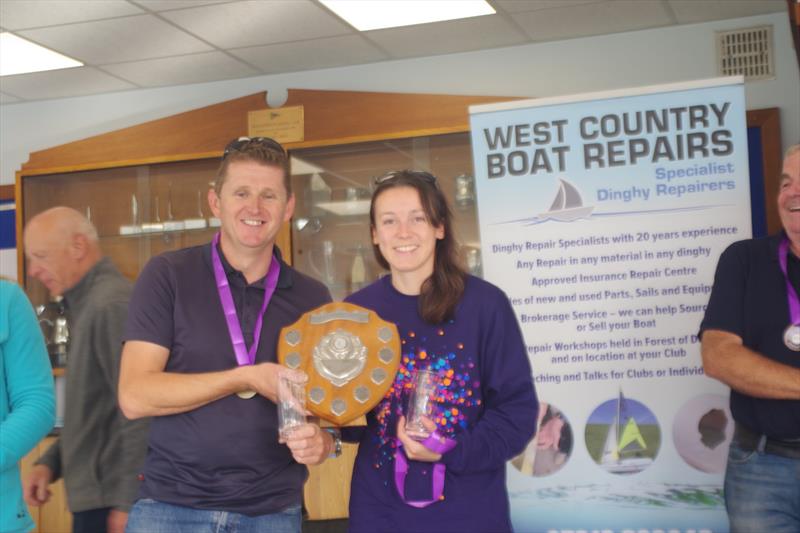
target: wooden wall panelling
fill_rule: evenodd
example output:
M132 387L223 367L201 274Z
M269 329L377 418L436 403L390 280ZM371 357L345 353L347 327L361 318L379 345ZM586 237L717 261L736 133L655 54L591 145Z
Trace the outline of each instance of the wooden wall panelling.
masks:
M72 528L72 516L68 509L63 479L50 486L51 494L51 500L41 507L34 507L28 506L29 511L36 524L35 533L69 533ZM27 476L36 461L47 450L57 437L46 437L33 448L20 462L21 480Z
M14 192L14 185L0 185L0 200L14 200L15 197Z
M31 153L29 161L22 166L22 173L26 175L148 163L219 157L226 143L233 138L247 133L247 111L266 109L266 93L262 92L47 149ZM468 106L512 99L508 97L492 97L338 91L290 90L286 106L303 105L305 116L305 140L301 143L286 143L287 148L312 146L455 131L465 131L468 127Z
M21 459L19 463L20 473L20 480L26 479L30 472L35 462L40 456L40 452L39 450L43 443L39 442L34 448L30 450L28 454ZM28 505L28 511L38 527L32 531L39 533L38 525L40 521L39 514L39 508Z
M343 443L342 455L335 459L328 459L320 465L309 467L309 478L304 487L304 499L307 512L310 519L315 520L342 519L347 517L350 493L350 482L353 466L358 448L358 444Z
M777 209L778 184L781 173L783 156L780 129L779 108L767 108L756 110L747 111L747 127L760 127L762 147L762 167L764 175L764 182L765 206L768 234L774 234L782 227Z

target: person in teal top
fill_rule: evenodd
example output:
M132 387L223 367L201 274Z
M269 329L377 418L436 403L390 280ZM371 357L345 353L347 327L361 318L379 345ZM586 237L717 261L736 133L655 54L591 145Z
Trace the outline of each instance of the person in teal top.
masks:
M55 404L53 378L44 340L31 304L19 286L11 282L0 279L0 496L0 533L23 532L33 529L34 523L23 500L20 481L19 462L54 426Z

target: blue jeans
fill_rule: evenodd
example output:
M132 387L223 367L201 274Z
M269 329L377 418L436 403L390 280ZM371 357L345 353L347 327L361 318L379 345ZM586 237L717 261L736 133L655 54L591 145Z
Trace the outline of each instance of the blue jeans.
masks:
M800 460L787 458L757 450L745 450L734 440L730 445L725 481L725 500L732 533L800 533Z
M277 513L252 517L232 512L196 509L164 503L151 499L139 499L132 508L127 522L126 533L301 533L301 507L297 505Z

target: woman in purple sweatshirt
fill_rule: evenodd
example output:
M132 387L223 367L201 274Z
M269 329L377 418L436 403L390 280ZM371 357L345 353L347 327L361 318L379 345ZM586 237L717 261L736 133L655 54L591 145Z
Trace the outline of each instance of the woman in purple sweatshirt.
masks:
M535 433L538 405L525 345L514 313L505 294L492 284L467 274L458 262L458 248L451 225L452 213L433 175L423 172L399 171L378 178L370 205L371 231L376 259L390 274L350 296L347 301L375 310L383 319L396 323L402 340L400 368L386 396L367 416L367 427L346 429L343 437L360 443L352 480L350 504L350 530L356 532L465 531L490 532L511 530L506 480L506 462L520 452ZM404 430L406 398L417 370L431 369L438 377L435 410L426 424L432 436L420 442L409 437Z

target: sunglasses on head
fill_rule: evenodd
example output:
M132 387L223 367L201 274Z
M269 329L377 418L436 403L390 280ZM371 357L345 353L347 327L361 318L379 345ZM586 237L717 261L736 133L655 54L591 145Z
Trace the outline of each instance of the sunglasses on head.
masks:
M436 185L436 177L427 172L420 171L401 170L403 171L391 171L375 179L375 185L379 185L390 182L396 179L403 177L420 180L432 184Z
M252 145L257 146L261 146L267 149L278 151L285 154L284 148L276 141L267 137L249 137L243 136L230 142L225 148L223 155L224 160L231 152L241 151L245 148Z

